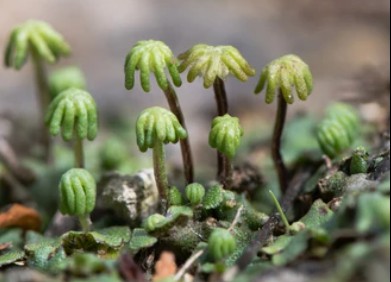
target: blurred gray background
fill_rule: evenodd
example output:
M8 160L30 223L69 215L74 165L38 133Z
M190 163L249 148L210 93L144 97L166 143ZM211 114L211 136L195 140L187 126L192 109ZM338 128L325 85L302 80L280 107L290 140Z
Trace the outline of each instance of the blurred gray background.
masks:
M390 4L388 0L326 0L273 0L215 0L211 1L141 0L119 0L107 1L85 0L36 0L32 1L0 0L0 51L3 55L10 30L16 25L28 19L38 19L47 21L65 37L72 47L72 55L49 69L70 65L78 65L86 74L89 90L96 99L103 119L108 115L127 114L131 117L138 114L145 106L166 105L164 97L154 82L150 94L143 93L138 82L132 92L125 90L123 70L124 58L131 47L136 41L144 39L158 39L167 43L176 55L198 43L235 45L257 70L257 75L244 84L229 76L226 82L232 113L254 112L254 119L259 115L272 118L276 105L265 105L262 98L252 95L261 68L272 59L287 53L295 53L303 58L312 68L316 88L307 103L297 102L290 109L290 115L301 108L319 114L326 104L349 94L349 79L366 66L389 66L389 14ZM31 65L27 63L20 72L0 66L0 113L7 113L32 122L38 119ZM204 113L214 113L215 106L212 89L203 89L201 78L189 85L182 74L184 82L182 87L177 90L194 143L198 142L197 138L204 139L203 126Z

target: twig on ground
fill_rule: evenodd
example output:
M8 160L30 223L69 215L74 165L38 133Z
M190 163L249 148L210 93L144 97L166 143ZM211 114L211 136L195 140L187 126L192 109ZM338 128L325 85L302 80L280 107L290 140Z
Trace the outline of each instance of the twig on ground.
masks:
M199 251L195 253L190 257L176 274L174 277L174 281L179 281L181 278L192 265L204 252L204 250L199 250Z
M228 227L228 231L230 231L235 227L239 220L241 215L241 213L243 209L243 205L241 205L238 209L234 219L231 224L229 228Z

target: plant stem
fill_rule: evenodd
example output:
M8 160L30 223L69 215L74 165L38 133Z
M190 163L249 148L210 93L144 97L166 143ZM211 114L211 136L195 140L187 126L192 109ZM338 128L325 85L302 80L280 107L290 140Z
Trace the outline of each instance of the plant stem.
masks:
M232 185L232 174L233 172L231 160L229 158L222 154L223 158L222 157L223 166L223 170L221 174L220 175L220 181L222 185L223 183L224 188L228 188L229 189Z
M173 280L175 281L179 281L186 272L193 264L205 251L204 249L200 250L191 255L190 257L176 274Z
M282 194L284 194L288 186L288 175L287 170L285 165L280 151L281 149L281 140L285 122L287 110L287 104L282 95L280 90L278 97L278 105L275 122L273 135L272 142L272 155L275 167L277 172L280 189Z
M280 215L282 221L285 226L286 231L287 235L289 233L290 225L284 212L279 202L272 191L270 190L269 189L269 194L270 194L275 205Z
M242 204L238 209L234 218L234 219L228 229L228 231L232 231L239 221L240 217L244 207L243 206Z
M91 220L89 214L86 215L80 216L79 217L80 226L81 226L83 232L88 232L90 229L91 224Z
M49 94L47 77L46 72L45 66L36 51L32 47L31 50L32 61L34 68L34 72L35 78L37 99L39 103L41 117L41 121L42 141L44 148L44 159L50 164L52 160L51 149L51 142L50 135L48 130L45 126L45 115L50 102L50 98Z
M216 79L213 84L214 94L215 92L215 98L217 105L218 115L221 116L222 116L228 113L228 104L226 92L224 82L221 78L216 78Z
M225 88L224 81L220 78L217 77L214 82L213 85L214 93L217 106L217 111L219 116L222 116L228 113L228 102ZM217 151L217 162L218 168L217 175L219 179L223 173L224 169L224 160L225 156L221 153Z
M189 136L186 138L180 140L180 144L182 156L184 171L186 182L188 184L193 182L194 178L194 169L191 151L189 140ZM179 102L177 95L170 82L168 82L168 88L164 92L169 105L170 109L174 114L177 118L182 127L188 132L186 127L184 118Z
M167 206L168 184L167 174L165 166L165 159L164 144L160 142L156 142L153 149L153 161L155 178L160 197L161 197L161 208L163 211L163 213L165 213Z
M77 136L75 141L74 139L74 145L73 143L75 162L75 167L80 168L84 168L84 155L83 140L79 138Z

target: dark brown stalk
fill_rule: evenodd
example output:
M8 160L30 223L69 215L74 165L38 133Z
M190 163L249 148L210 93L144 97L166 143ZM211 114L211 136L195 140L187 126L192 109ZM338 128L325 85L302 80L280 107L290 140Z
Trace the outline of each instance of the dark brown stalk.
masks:
M40 128L42 133L41 137L41 141L43 145L44 151L44 158L48 163L52 163L51 146L51 140L50 135L48 130L45 126L45 115L48 107L50 103L50 98L49 94L47 78L45 66L39 56L34 49L31 49L32 61L34 68L35 81L37 89L37 99L39 103L40 108L41 120Z
M219 116L222 116L228 113L228 102L225 87L224 81L222 79L217 77L213 84L214 94L215 92L215 98L217 106L217 111ZM222 153L218 152L217 153L217 163L218 167L217 176L220 180L221 179L227 174L224 172L225 163L224 159L226 158Z
M281 193L285 195L288 185L288 173L281 154L281 141L285 122L287 110L287 104L282 95L281 90L278 96L278 105L275 122L273 135L272 142L272 156L277 173Z
M187 138L180 140L180 144L182 156L184 171L185 177L187 184L192 183L194 179L194 169L192 157L191 149L189 141L189 135ZM169 105L171 111L173 112L184 129L188 132L185 123L184 117L175 91L170 83L168 83L168 88L164 92Z
M224 157L222 161L223 161L223 172L221 175L220 182L223 184L224 188L228 188L229 189L232 185L232 175L233 171L232 167L232 163L230 159L223 155Z

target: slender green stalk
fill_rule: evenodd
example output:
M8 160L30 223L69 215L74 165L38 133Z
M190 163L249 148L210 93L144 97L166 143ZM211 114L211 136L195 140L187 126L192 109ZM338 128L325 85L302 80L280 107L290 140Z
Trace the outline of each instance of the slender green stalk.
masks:
M272 191L270 190L269 189L269 194L270 194L275 205L285 226L286 230L287 235L288 234L290 229L290 225L282 208L279 202Z
M161 209L165 212L167 207L168 185L168 181L167 174L165 166L165 159L164 144L161 142L156 142L153 148L153 160L155 177L158 190L160 195L162 199L161 204Z
M90 218L89 214L81 216L77 217L79 218L80 225L82 229L83 232L88 232L90 229L92 223Z
M194 183L194 168L189 140L189 137L186 138L180 140L180 144L182 156L184 171L187 184ZM178 98L174 89L168 80L168 86L164 93L168 102L170 109L174 114L177 118L182 127L187 131L184 118L179 102Z
M37 95L37 99L39 102L41 121L42 141L44 148L44 157L49 164L52 160L51 151L51 142L50 135L48 130L45 126L45 115L48 107L50 103L50 99L49 92L47 77L45 66L42 60L37 53L32 47L31 52L32 60L34 68L35 81L37 90L36 91Z
M77 168L84 168L85 163L84 162L84 155L83 140L77 137L76 137L74 141L73 148L74 148L75 166Z
M217 106L217 111L219 116L222 116L228 113L228 102L225 87L224 81L221 78L217 77L214 82L213 85L214 93ZM217 152L217 163L218 167L217 176L221 179L225 174L226 176L226 172L224 172L225 165L224 165L226 157L225 155L219 152Z
M276 168L281 192L284 194L288 186L288 173L281 154L281 140L285 122L287 110L287 104L280 90L278 97L278 104L275 122L273 135L272 142L272 155L275 167Z

